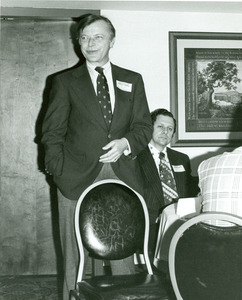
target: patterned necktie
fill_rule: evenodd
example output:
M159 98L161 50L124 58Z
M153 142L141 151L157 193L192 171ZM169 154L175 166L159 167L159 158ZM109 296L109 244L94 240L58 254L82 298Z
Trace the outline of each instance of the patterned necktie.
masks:
M99 73L97 79L97 95L100 106L106 123L108 129L109 129L112 119L112 114L110 98L107 80L103 72L103 68L99 67L96 67L95 70Z
M160 177L162 184L163 191L165 204L168 204L172 202L173 200L178 198L178 192L177 194L176 184L170 168L167 161L165 159L165 154L162 152L160 152L159 156L160 160L159 169Z

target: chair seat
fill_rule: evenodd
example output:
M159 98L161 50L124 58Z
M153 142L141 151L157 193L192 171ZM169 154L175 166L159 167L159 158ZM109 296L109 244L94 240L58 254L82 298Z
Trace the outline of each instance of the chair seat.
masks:
M85 299L97 300L126 300L130 299L134 300L138 299L140 300L144 299L155 300L155 299L164 300L175 299L169 295L170 291L170 283L164 277L157 275L152 275L144 273L129 275L103 276L99 276L79 282L78 284L78 288L85 297Z

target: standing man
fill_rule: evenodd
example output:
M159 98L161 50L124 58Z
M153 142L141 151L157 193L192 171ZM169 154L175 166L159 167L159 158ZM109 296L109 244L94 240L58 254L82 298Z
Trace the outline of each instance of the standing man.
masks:
M197 183L193 189L193 183L195 183L195 178L191 176L191 171L190 160L187 155L167 147L176 131L176 121L171 112L170 112L165 109L157 109L151 113L151 117L153 126L153 133L150 142L146 148L137 156L141 167L145 183L144 188L145 189L144 198L148 208L150 220L150 235L149 250L152 262L153 261L158 231L158 225L155 221L164 207L178 200L178 198L190 197L195 196L198 192Z
M68 299L69 290L74 288L78 261L77 249L74 232L74 212L76 203L82 192L95 181L107 178L118 178L137 191L142 194L142 178L139 165L135 158L147 145L151 137L152 127L143 81L141 75L135 72L127 70L112 64L109 59L109 52L115 41L115 30L110 20L102 16L88 14L80 21L78 29L78 37L81 50L86 60L85 64L75 69L62 73L54 78L48 110L44 121L42 142L45 146L45 155L46 171L52 174L58 189L58 198L60 231L64 262L65 273L64 284L64 299Z

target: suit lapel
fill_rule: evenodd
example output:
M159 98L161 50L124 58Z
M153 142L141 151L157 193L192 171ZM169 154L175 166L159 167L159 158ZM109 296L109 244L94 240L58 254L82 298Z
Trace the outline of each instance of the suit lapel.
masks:
M94 118L104 129L106 129L106 125L99 104L97 100L96 94L89 74L85 63L82 66L77 69L74 70L72 74L74 79L72 83L72 87L78 95L82 95L82 99L83 103L88 111L90 118Z
M112 71L113 83L115 95L115 105L113 113L113 117L111 125L111 127L115 126L116 115L117 117L118 115L118 111L120 111L120 99L119 90L117 89L116 82L118 75L116 71L116 70L115 66L111 64Z
M141 165L146 176L147 180L152 188L156 196L159 200L160 202L163 197L163 192L158 171L153 158L148 147L142 152L142 153L140 156Z
M180 194L181 189L180 187L181 181L181 177L178 175L182 175L182 177L184 177L184 173L176 172L174 171L173 166L174 165L180 165L181 163L178 158L176 153L175 156L172 150L173 149L167 148L167 154L171 167L175 180L178 194Z
M126 121L127 116L129 116L130 112L130 107L128 104L129 99L131 102L132 98L132 93L127 93L120 90L117 86L117 81L125 81L125 79L123 79L122 72L118 67L112 64L111 63L113 81L115 96L115 105L111 127L112 128L119 124L123 122L125 123Z

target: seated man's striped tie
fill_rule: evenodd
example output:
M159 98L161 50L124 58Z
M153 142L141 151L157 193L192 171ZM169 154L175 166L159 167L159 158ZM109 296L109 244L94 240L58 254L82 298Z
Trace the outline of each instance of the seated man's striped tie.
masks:
M106 123L108 130L110 126L112 119L112 114L110 98L107 80L103 72L103 68L101 67L96 67L95 70L99 73L97 79L97 95L100 106Z
M172 172L165 158L165 154L162 152L161 151L159 155L160 161L159 168L160 178L162 183L162 187L163 191L165 204L168 204L172 202L178 198L178 194L177 192L175 180L173 176Z

